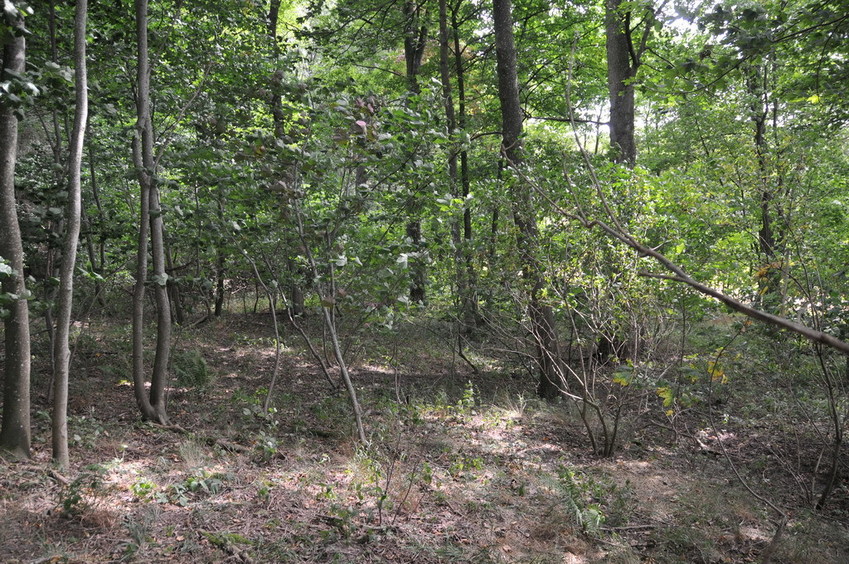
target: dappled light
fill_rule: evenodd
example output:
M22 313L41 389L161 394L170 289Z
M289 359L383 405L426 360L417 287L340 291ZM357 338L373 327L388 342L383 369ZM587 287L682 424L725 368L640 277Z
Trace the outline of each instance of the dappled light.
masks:
M735 2L472 0L72 0L4 0L0 48L0 564L183 563L549 563L844 564L849 561L849 96L849 22L845 2L810 0Z

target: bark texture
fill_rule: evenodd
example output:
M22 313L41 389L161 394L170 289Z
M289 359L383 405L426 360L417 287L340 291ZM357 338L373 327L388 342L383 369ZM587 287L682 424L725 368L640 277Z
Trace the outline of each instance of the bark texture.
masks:
M82 157L88 112L86 45L87 0L76 0L74 31L75 91L75 111L74 124L69 147L68 180L68 202L65 220L66 229L60 273L60 282L58 292L58 306L53 355L54 383L53 395L52 440L53 459L61 468L67 468L69 463L67 413L70 356L69 337L73 299L73 281L81 223L81 177Z
M522 263L523 275L528 294L530 330L536 346L539 379L538 392L540 396L549 399L558 397L563 380L563 374L553 309L543 301L544 278L541 265L535 254L539 236L532 198L531 187L517 175L512 187L512 212L518 235L518 247ZM510 0L493 0L493 14L496 48L498 88L502 118L502 154L512 168L519 169L523 166L522 146L523 112L520 103L516 52L513 34L512 7Z
M421 90L418 81L418 77L425 50L427 38L427 27L421 23L421 13L424 7L415 0L406 0L403 5L404 25L404 47L406 74L409 95L414 96L420 94ZM420 216L421 212L421 199L416 186L412 186L408 209L409 219L406 226L406 236L416 251L415 255L410 257L409 265L411 274L411 280L409 297L412 303L425 303L427 298L427 275L424 243ZM413 154L407 160L413 163Z
M623 0L606 0L605 23L608 72L608 84L610 107L610 118L609 125L611 146L614 161L632 166L635 162L637 153L634 135L635 107L635 93L632 81L638 72L640 54L644 49L650 27L648 21L644 22L646 26L643 36L643 41L635 48L630 27L630 9L623 9Z
M17 206L14 183L18 138L18 121L14 108L3 103L0 107L0 254L14 271L2 277L2 293L18 296L8 305L9 315L4 322L5 338L5 356L2 424L0 428L0 447L18 457L29 458L31 438L30 419L30 348L29 313L24 273L24 256L20 228L17 216ZM25 41L22 35L18 37L9 37L3 48L3 80L8 77L7 71L19 75L25 71ZM18 20L18 24L22 27L24 22Z
M136 131L133 142L133 157L140 189L140 210L136 276L133 298L133 348L132 357L134 390L137 403L144 418L162 424L167 424L165 389L170 348L171 313L168 299L164 252L163 227L155 174L155 164L153 146L153 131L150 104L150 68L148 54L147 0L136 0L137 64L137 95L136 100L137 118ZM146 390L143 354L144 300L148 266L148 239L151 240L153 259L153 277L157 310L157 343L150 392Z

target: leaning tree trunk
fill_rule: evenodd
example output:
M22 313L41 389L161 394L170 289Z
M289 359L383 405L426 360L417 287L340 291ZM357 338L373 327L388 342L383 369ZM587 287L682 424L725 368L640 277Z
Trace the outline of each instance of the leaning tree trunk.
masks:
M557 333L553 310L543 299L544 281L542 266L535 254L539 238L530 186L517 173L512 188L512 211L517 231L518 246L529 299L529 313L531 332L536 346L539 377L538 393L541 397L552 399L559 395L563 377ZM510 0L493 0L493 15L496 47L498 88L502 118L502 152L509 165L518 171L523 165L522 143L523 113L520 103L516 52L513 35L512 7Z
M136 131L133 141L133 157L140 188L140 213L135 287L133 297L133 376L135 396L142 415L146 419L163 424L167 423L165 399L165 389L170 341L171 316L166 285L163 232L163 226L154 169L153 134L150 105L150 69L148 55L147 0L136 0L137 58L137 95L136 99L137 119ZM152 240L154 276L157 310L157 342L150 394L145 389L143 328L145 288L148 267L147 262L148 238Z
M0 428L0 448L20 457L29 458L31 440L30 417L30 347L29 314L24 272L24 255L20 227L18 222L14 180L18 138L18 119L15 114L15 108L9 105L7 96L0 105L0 256L13 271L0 275L2 286L0 293L15 296L6 307L8 314L4 321L5 339L5 355L2 424ZM25 42L23 32L16 36L8 33L3 48L2 80L7 80L23 73L25 66ZM22 18L18 17L13 24L22 32L24 24Z
M67 468L69 463L67 414L70 354L69 337L73 299L73 280L81 222L81 172L83 145L88 114L86 43L87 0L76 0L74 32L75 89L75 115L69 154L68 204L65 222L66 228L61 267L58 295L58 306L53 355L54 385L53 398L52 439L53 459L61 468Z

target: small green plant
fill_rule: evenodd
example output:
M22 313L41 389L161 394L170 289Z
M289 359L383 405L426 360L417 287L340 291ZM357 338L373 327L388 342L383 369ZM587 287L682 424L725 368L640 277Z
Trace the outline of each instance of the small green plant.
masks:
M577 524L583 532L589 534L597 532L599 528L605 521L605 516L598 503L594 501L600 493L600 487L594 481L583 474L569 468L561 467L558 473L559 483L564 494L564 500Z
M264 460L269 460L277 454L279 445L278 440L273 434L267 433L263 430L259 430L257 438L256 447L261 454Z
M189 476L182 482L173 484L168 487L167 499L172 503L184 507L196 496L201 495L214 495L219 493L224 487L224 483L220 474L214 473L210 473L204 470L201 474Z
M155 483L145 480L140 480L140 481L133 483L130 488L134 496L141 501L146 501L152 499L157 488Z
M264 502L269 502L274 483L267 481L263 481L257 488L257 498Z
M462 454L457 454L454 459L448 470L451 475L456 478L463 478L467 472L472 472L476 470L482 470L484 467L484 462L482 458L478 457L469 457Z
M178 386L191 389L202 389L208 386L212 380L212 374L205 360L198 350L182 350L178 349L172 354L171 365Z
M76 446L82 446L88 448L94 448L99 438L104 434L105 430L101 422L90 414L89 416L69 416L68 421L69 428L74 431L71 437L71 445Z
M424 462L421 467L420 476L421 483L427 485L431 485L433 481L433 468L428 462Z
M472 382L469 380L461 398L457 404L457 410L461 413L470 413L476 405L475 394L475 390Z
M79 517L97 505L100 497L104 495L102 479L106 471L102 466L94 464L88 466L72 481L60 491L59 500L63 515L69 517Z

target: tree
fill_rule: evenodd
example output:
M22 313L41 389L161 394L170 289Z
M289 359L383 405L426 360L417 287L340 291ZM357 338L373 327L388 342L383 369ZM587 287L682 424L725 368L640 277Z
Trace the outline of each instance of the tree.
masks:
M5 262L0 264L0 277L2 284L0 303L5 310L5 355L2 425L0 429L0 447L20 457L29 457L31 440L30 417L30 342L28 292L25 281L23 244L17 214L17 202L15 192L15 171L18 141L18 124L21 102L27 97L29 85L24 77L26 44L25 39L24 10L7 1L4 15L6 19L0 31L3 37L2 80L7 82L0 94L0 258Z
M404 55L408 88L408 96L415 97L421 93L419 74L428 38L427 24L422 18L426 13L425 3L418 0L405 0L403 5L404 27ZM412 276L409 299L415 303L425 302L427 297L427 280L426 263L421 220L421 199L414 179L411 184L410 204L407 209L410 216L406 226L406 234L416 250L416 257L410 262ZM412 162L415 156L415 149L409 154L408 161Z
M637 26L631 24L633 16L632 3L621 0L606 0L605 22L610 112L609 128L611 149L614 161L633 166L636 160L637 150L635 139L635 87L633 82L639 69L655 19L653 9L649 6L644 7L643 19ZM639 41L635 44L634 37L639 24L644 25Z
M54 391L53 396L52 440L53 458L62 467L69 466L67 411L70 356L69 337L73 299L73 285L81 220L81 166L88 112L86 49L86 34L87 0L76 0L74 27L75 94L75 117L71 138L68 168L68 204L65 219L65 239L62 256L58 301L57 323L53 346Z
M539 237L531 189L522 176L523 160L522 147L523 115L520 103L516 52L513 34L512 8L510 0L493 0L493 17L497 62L498 93L501 107L502 127L502 155L510 167L516 171L511 188L513 219L517 229L517 243L522 265L522 272L529 300L528 311L531 333L536 346L539 375L538 393L541 397L552 399L559 395L563 376L556 325L552 307L543 296L545 284L541 263L535 255Z
M150 92L150 70L148 40L148 0L135 0L137 52L136 87L136 105L137 115L136 130L133 140L133 158L140 189L140 206L136 272L136 277L133 296L133 380L136 400L144 418L162 424L167 424L165 389L167 382L168 359L170 354L171 316L165 267L163 221L156 175ZM143 327L144 323L144 302L148 268L148 237L152 250L154 292L157 309L156 349L149 395L145 388Z

